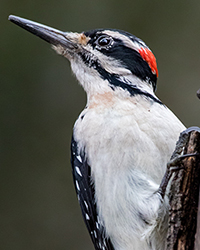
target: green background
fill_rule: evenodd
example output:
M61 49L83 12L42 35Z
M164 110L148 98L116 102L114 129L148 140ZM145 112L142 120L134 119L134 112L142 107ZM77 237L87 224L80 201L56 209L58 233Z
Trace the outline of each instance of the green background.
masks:
M48 44L22 29L7 20L9 14L17 15L66 31L81 31L96 28L115 28L122 29L134 34L144 40L153 51L157 58L159 74L157 95L183 122L187 126L200 125L200 101L195 95L200 86L200 1L155 1L139 0L135 1L103 0L88 0L84 1L72 0L66 1L56 0L22 0L18 1L10 0L1 0L0 5L0 108L1 115L0 130L1 163L0 168L0 250L90 250L94 249L83 222L73 186L70 162L70 143L73 125L79 113L84 107L86 100L86 95L71 73L68 61L55 53Z

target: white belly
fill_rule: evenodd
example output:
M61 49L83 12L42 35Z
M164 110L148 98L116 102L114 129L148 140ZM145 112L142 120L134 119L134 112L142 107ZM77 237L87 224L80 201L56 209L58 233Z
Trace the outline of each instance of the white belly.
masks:
M166 168L166 164L175 148L175 144L181 131L185 128L172 113L165 107L158 104L149 105L148 107L140 107L134 104L127 111L121 102L119 108L115 107L102 111L102 109L89 109L83 111L76 123L74 128L75 140L79 142L79 147L86 151L87 159L90 166L95 187L95 194L99 216L106 229L106 233L111 239L116 250L164 250L163 246L161 242L166 233L161 231L159 237L155 229L160 219L160 223L164 219L167 212L167 204L160 202L160 196L156 193ZM149 247L148 241L152 243L152 248ZM83 114L85 115L83 119L80 118Z

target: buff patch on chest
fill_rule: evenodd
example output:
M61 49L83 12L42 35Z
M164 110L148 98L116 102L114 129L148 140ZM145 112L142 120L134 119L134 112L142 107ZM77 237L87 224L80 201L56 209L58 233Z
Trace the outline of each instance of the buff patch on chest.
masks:
M104 92L106 93L98 94L91 96L88 107L89 109L96 108L102 106L108 107L113 105L114 101L114 98L113 93L109 92Z

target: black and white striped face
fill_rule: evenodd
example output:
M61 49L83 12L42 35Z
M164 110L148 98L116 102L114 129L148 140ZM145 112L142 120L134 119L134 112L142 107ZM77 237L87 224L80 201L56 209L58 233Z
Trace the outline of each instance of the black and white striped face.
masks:
M92 46L94 51L93 53L98 55L98 57L102 63L107 64L110 69L110 73L119 74L132 74L145 81L149 81L156 84L158 73L157 69L156 60L153 54L143 41L135 36L127 32L119 30L92 30L84 33L88 39L88 45ZM97 51L101 53L102 54L98 54Z
M133 35L123 31L111 29L104 30L102 29L93 30L81 33L63 32L44 25L39 24L25 19L14 16L10 16L9 19L13 22L50 43L52 44L54 49L60 54L69 59L71 63L72 69L79 81L83 86L87 93L101 92L101 90L105 91L107 88L115 90L117 88L126 90L133 95L137 93L138 89L134 89L134 82L140 81L149 84L155 91L158 73L157 69L156 60L153 54L143 41Z
M73 55L69 54L69 50L66 50L59 46L54 47L55 50L66 57L71 61L72 69L79 81L87 91L89 89L91 90L94 86L94 82L99 82L100 78L106 81L111 88L120 87L128 90L131 84L128 80L130 76L132 76L148 83L152 86L155 92L158 73L156 59L151 51L142 40L126 32L118 30L105 30L99 29L97 30L88 31L80 34L76 33L68 33L68 36L77 39L78 49L74 51ZM98 86L98 91L100 91L102 86Z
M139 94L138 88L134 90L134 82L140 81L150 84L155 92L158 73L156 59L151 51L142 40L126 32L117 30L104 30L100 29L85 32L80 34L76 33L67 33L72 37L77 40L78 48L72 55L62 47L58 46L54 47L55 50L69 59L71 63L72 69L76 76L87 92L101 92L101 90L105 91L105 85L99 80L103 80L107 85L109 87L113 89L118 88L124 89L133 95L135 94Z

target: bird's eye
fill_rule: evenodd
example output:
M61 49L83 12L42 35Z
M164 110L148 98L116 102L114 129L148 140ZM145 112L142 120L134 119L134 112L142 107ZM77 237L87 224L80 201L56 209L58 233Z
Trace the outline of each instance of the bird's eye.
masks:
M97 45L101 47L110 47L108 46L112 45L113 40L112 39L111 37L106 36L102 36L98 38L96 42Z

